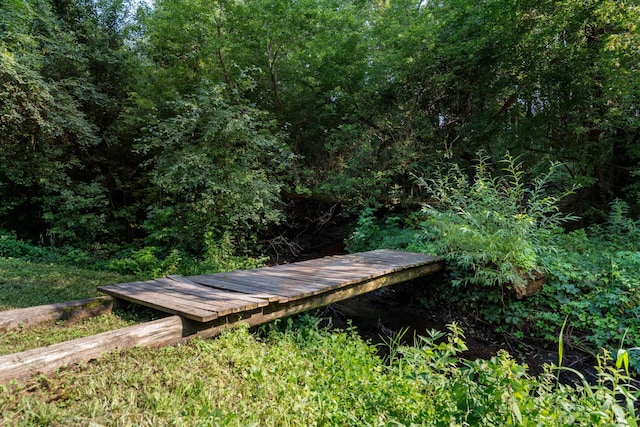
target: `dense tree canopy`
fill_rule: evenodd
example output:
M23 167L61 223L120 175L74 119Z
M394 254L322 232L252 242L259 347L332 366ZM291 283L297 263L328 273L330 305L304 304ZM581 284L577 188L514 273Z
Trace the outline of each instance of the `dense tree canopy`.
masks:
M421 200L414 176L427 176L446 159L466 164L482 149L498 159L507 151L519 156L532 173L552 160L563 161L565 181L583 185L568 208L593 221L614 197L623 197L637 206L640 142L639 7L632 2L609 0L516 1L324 0L158 0L147 6L120 0L5 0L0 5L0 227L52 243L116 242L144 236L155 244L202 252L207 239L229 237L244 245L282 218L282 208L291 197L337 202L349 212L367 207L396 209Z

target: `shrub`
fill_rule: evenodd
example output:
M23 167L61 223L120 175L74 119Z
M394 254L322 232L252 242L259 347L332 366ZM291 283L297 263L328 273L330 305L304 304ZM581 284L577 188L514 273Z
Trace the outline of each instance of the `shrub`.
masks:
M17 236L13 233L0 230L0 256L8 258L23 258L35 261L36 260L47 260L51 257L51 253L47 249L30 244L17 238Z
M568 322L571 327L570 344L594 353L603 347L613 352L624 339L635 344L640 341L640 252L637 239L640 234L640 226L628 217L625 204L620 201L613 201L608 222L604 224L556 236L555 241L557 251L541 258L544 268L549 272L547 286L537 295L518 308L516 315L523 320L528 320L530 330L520 328L520 333L527 331L533 336L552 341L563 319L568 316ZM640 358L635 350L628 354L632 365L637 371L640 366Z
M525 183L522 165L508 154L501 162L504 166L501 174L492 174L488 157L480 157L475 167L475 175L470 179L454 164L447 173L428 180L420 179L420 183L428 189L432 197L432 203L424 205L423 212L428 216L423 225L423 242L428 242L439 253L447 257L449 269L454 270L453 286L471 285L490 288L502 292L506 286L520 293L533 272L541 269L540 254L554 250L550 237L560 232L560 225L576 217L560 213L557 202L570 191L557 196L550 194L547 190L560 164L552 163L547 173L534 179L530 186ZM420 245L414 245L413 249L420 249Z

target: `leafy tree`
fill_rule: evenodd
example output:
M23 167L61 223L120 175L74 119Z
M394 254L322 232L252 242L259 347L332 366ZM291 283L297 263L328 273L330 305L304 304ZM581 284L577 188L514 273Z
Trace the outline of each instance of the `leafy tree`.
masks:
M450 74L445 83L442 114L453 127L449 144L455 157L465 157L473 150L484 148L496 153L507 148L516 154L523 154L532 168L551 159L564 162L572 180L584 185L578 199L593 205L607 203L629 178L625 171L629 164L629 149L638 124L632 105L637 105L638 90L623 81L637 81L637 63L626 62L633 56L625 46L637 39L637 28L634 24L638 11L631 5L617 2L572 0L542 3L494 1L478 4L462 0L453 2L451 8L434 7L438 25L438 57L442 67ZM583 205L577 211L582 214Z
M137 147L148 155L154 192L151 198L152 205L146 225L152 243L173 248L177 247L195 254L203 254L207 243L205 238L217 240L229 235L234 238L239 247L247 247L260 229L280 219L278 208L283 173L291 164L292 156L269 115L245 103L231 102L225 98L223 87L205 86L201 92L174 102L176 115L161 121L149 130L148 135Z
M123 40L107 26L116 24L107 12L116 13L126 6L121 2L57 2L50 4L43 0L28 3L13 1L3 3L0 26L3 44L0 48L0 70L2 110L0 116L0 126L3 131L0 154L0 178L3 203L0 213L3 228L13 228L34 238L41 236L52 242L89 243L104 232L109 209L108 167L103 162L108 155L109 130L117 115L117 108L113 98L122 95L120 58L114 45Z

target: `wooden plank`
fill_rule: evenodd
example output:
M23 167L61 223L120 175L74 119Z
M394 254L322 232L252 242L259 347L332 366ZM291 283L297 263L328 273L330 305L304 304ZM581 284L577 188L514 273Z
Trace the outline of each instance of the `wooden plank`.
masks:
M309 278L309 280L315 280L327 282L328 285L334 282L339 282L345 280L351 280L360 278L364 280L368 278L377 276L391 272L393 270L386 268L366 268L351 266L333 266L324 270L320 270L308 267L296 266L296 268L282 269L275 268L269 272L265 272L265 274L282 277L296 276Z
M294 287L302 286L303 288L314 287L322 288L340 283L342 279L325 275L320 272L316 272L315 274L310 274L303 271L294 270L286 271L281 271L273 269L260 271L254 270L248 270L243 272L246 276L250 276L281 280L285 283L290 282L289 284Z
M406 265L415 264L420 264L438 262L441 258L423 254L405 252L401 252L385 250L374 251L355 254L369 262L374 262L377 260L391 264L402 264Z
M355 281L365 280L368 277L362 277L362 275L358 275L347 277L342 277L334 276L329 278L316 276L312 274L305 274L304 272L275 274L273 272L266 276L272 285L277 287L272 289L274 293L280 292L289 295L289 300L298 299L323 293L338 287L344 286ZM253 278L248 273L244 278L236 277L235 281L239 282L255 280L262 283L266 283L265 279ZM278 287L280 283L287 283L286 288Z
M153 290L146 290L147 283L143 282L134 282L124 284L109 286L104 286L99 288L101 291L113 296L166 312L183 316L197 321L206 322L219 317L216 311L205 310L193 308L189 305L184 303L179 300L173 300L164 296L160 293Z
M135 288L142 290L156 293L159 298L164 298L170 300L173 305L183 305L188 307L193 306L204 310L218 313L218 316L228 314L228 313L241 311L243 306L248 305L247 309L252 309L257 307L256 303L248 303L236 300L208 299L188 294L179 290L172 289L170 285L161 281L156 280L154 281L149 281L136 284ZM193 315L200 315L194 312Z
M253 326L330 304L387 286L421 277L444 269L444 262L440 261L410 268L398 273L387 275L341 288L335 289L323 295L291 301L284 304L274 304L266 307L261 311L257 311L237 319L237 321L246 322ZM219 319L210 324L193 325L199 330L193 335L203 337L211 337L218 334L219 330L215 328L215 324Z
M265 300L269 302L277 301L281 298L280 296L268 293L260 292L260 289L252 286L248 287L238 286L236 284L217 279L213 279L206 275L202 275L200 276L196 276L184 277L180 276L181 280L186 280L197 284L215 289L226 290L237 293L241 295L245 295L249 294L253 297Z
M227 275L223 277L225 281L242 286L254 286L258 289L285 297L289 300L299 298L303 295L307 295L310 289L302 286L296 286L279 284L271 280L265 279L258 276L254 277L250 277L238 275Z
M287 295L273 293L258 285L252 284L244 284L227 281L213 275L208 275L204 276L191 276L187 278L190 280L195 281L200 284L218 289L223 289L238 292L247 292L249 293L253 292L267 296L270 302L277 301L283 303L289 300Z
M86 318L108 313L112 311L114 302L114 298L107 296L73 301L4 311L0 311L0 332L32 327L41 323L63 320L80 320Z
M346 271L368 273L380 273L389 269L398 268L395 266L385 266L379 263L357 261L357 259L353 258L351 259L335 260L329 264L324 265L294 264L286 264L270 267L270 270L285 273L283 272L300 271L317 272L318 275L326 273L331 274L337 271Z
M200 289L193 295L201 295L204 297L211 297L212 299L231 300L241 301L255 303L260 307L268 305L268 298L264 298L259 295L236 292L225 292L224 290L216 289L190 281L185 281L179 276L170 276L165 279L156 279L159 280L171 280L170 286L175 286L174 283L182 284L187 283L198 286L204 289ZM194 291L185 289L186 294ZM207 293L206 290L208 290L212 293ZM181 286L179 289L183 289Z
M146 289L150 290L180 303L193 308L216 312L218 316L223 316L228 314L246 310L251 310L258 307L258 303L243 301L236 299L231 300L227 298L217 298L202 294L199 290L194 288L189 290L198 293L195 295L184 290L172 288L172 284L156 280L147 285Z
M373 273L361 271L353 271L349 268L345 268L340 271L325 270L320 271L312 269L298 267L287 271L280 271L274 270L268 273L271 276L287 277L291 279L300 281L306 283L315 284L319 284L321 289L329 290L349 285L358 282L381 276L390 272L390 270L386 269L375 270Z
M183 315L191 319L207 322L221 316L266 306L270 302L277 302L283 304L296 300L317 296L337 289L372 280L385 275L399 273L408 268L441 262L441 259L421 254L387 250L377 250L368 252L310 260L292 264L182 278L178 276L160 279L155 282L140 282L117 289L104 287L105 292L111 290L113 296L119 296L117 292L122 292L122 298L155 308L162 309L170 313ZM138 287L140 292L144 292L144 299L141 293L136 294L134 287ZM153 290L159 295L150 295Z
M266 287L275 291L288 291L307 292L314 289L323 289L326 285L307 280L303 282L299 280L292 280L290 275L276 275L272 274L267 270L262 271L254 270L245 270L243 271L236 271L231 274L224 275L225 280L231 280L240 283L254 283Z
M5 384L13 380L17 380L40 374L51 374L61 367L97 358L110 351L130 348L136 346L162 346L180 342L184 337L186 331L183 320L178 316L171 316L162 319L66 342L0 357L0 384Z
M162 278L156 280L156 282L163 283L172 291L178 291L187 295L191 295L202 300L226 302L236 305L249 304L258 307L269 305L265 299L257 298L249 294L245 294L215 289L202 285L181 281L174 278Z

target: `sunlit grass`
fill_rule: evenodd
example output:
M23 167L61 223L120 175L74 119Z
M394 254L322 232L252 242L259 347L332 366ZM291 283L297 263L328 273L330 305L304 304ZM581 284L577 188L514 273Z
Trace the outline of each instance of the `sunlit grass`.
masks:
M134 277L50 264L43 264L15 259L0 258L0 310L6 310L83 299L98 296L97 286L130 281L135 279ZM0 334L0 355L15 353L121 328L149 319L152 315L146 310L122 310L79 321L62 321L46 323L25 329L5 332Z
M0 310L4 310L41 305L94 297L100 295L96 288L101 285L120 283L134 280L133 276L126 276L51 264L42 264L15 259L0 258Z
M458 334L444 343L424 342L422 347L400 348L401 358L395 358L386 365L376 354L376 349L351 331L344 332L320 330L303 318L301 322L285 329L265 327L262 334L251 333L246 327L233 328L214 340L196 339L186 344L155 349L139 348L110 353L101 359L63 369L53 375L0 387L0 426L68 425L99 426L354 426L517 425L558 426L574 420L576 426L632 425L632 416L621 407L611 409L613 392L603 387L593 388L592 396L565 385L556 386L553 375L533 378L504 351L487 361L456 363L456 344L462 337Z

